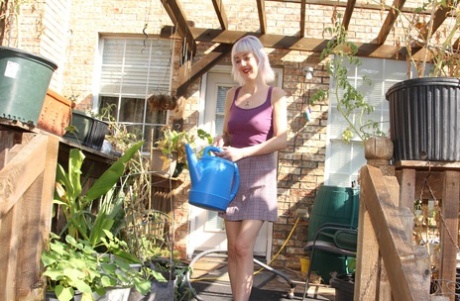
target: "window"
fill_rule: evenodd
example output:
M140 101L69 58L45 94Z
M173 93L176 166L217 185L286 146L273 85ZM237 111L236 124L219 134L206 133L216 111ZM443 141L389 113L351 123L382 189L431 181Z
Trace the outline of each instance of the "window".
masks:
M101 39L102 51L100 78L100 87L98 99L98 107L99 111L111 104L111 112L117 121L126 125L128 130L144 141L143 152L148 151L151 144L159 135L159 129L167 123L167 111L150 110L147 102L148 96L156 93L169 94L170 90L172 43L169 39L151 38L147 39L123 38L114 38L109 37Z
M395 83L407 78L407 63L403 61L361 58L361 65L348 67L348 72L349 80L358 91L362 92L368 102L375 106L375 110L371 116L374 121L380 122L382 131L389 134L389 109L388 102L385 97L386 91ZM328 139L326 148L325 177L325 184L330 185L350 187L353 180L357 180L360 168L366 163L362 141L355 137L351 143L347 143L341 139L341 134L347 125L338 111L332 98L329 108L328 129ZM368 76L371 80L371 86L365 85L361 85L363 76ZM331 83L331 90L333 87L333 83Z

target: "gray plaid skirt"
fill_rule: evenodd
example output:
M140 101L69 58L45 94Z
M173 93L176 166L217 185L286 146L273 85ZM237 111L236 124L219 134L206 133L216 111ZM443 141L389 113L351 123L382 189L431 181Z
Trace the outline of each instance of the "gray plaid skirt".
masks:
M230 203L225 213L220 211L219 216L229 221L258 220L276 222L278 217L277 208L277 171L276 152L270 154L247 157L236 162L237 164L240 176L240 184L239 189L235 197Z

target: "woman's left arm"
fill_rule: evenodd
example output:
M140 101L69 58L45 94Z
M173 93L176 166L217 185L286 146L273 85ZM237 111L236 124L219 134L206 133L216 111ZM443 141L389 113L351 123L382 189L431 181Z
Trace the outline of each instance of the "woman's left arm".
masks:
M287 143L287 112L286 95L285 91L280 88L274 87L272 93L273 117L273 137L262 143L255 145L238 149L232 148L224 149L224 153L223 156L232 161L236 161L245 157L266 154L277 151L286 147Z

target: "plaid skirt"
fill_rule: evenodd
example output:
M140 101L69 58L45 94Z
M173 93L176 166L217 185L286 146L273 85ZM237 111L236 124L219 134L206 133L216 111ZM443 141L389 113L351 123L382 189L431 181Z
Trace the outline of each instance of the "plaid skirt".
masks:
M230 203L225 213L220 211L219 216L229 221L258 220L276 222L278 217L277 206L277 170L276 153L269 154L244 158L236 162L237 164L240 176L240 184L239 189L235 197Z

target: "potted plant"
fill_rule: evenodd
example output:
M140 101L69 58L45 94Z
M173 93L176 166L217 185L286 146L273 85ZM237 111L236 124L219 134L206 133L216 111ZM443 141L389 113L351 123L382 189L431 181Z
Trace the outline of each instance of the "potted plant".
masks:
M83 153L78 149L72 149L69 154L69 164L66 171L60 164L57 168L55 202L59 206L65 221L64 227L58 230L59 235L52 234L49 250L42 253L45 267L45 275L51 287L64 300L74 293L76 289L82 292L83 296L91 300L89 295L95 292L102 295L109 288L134 286L142 293L148 292L150 288L150 279L155 273L143 270L142 274L133 271L129 264L139 264L143 263L131 252L126 242L115 236L123 226L124 218L124 205L123 188L128 179L123 177L128 163L138 152L143 143L142 141L133 145L94 182L88 189L84 190L81 181L82 174L81 169L84 159ZM88 269L89 276L80 280L82 282L75 283L65 277L65 271L58 270L65 267L59 263L83 257L88 263L97 262L97 266L91 265Z
M177 106L178 102L178 98L175 96L169 94L163 93L154 93L147 98L148 109L151 111L154 110L175 110Z
M67 127L67 131L63 137L69 140L77 142L79 145L83 145L87 147L92 148L98 151L101 150L105 137L108 133L108 122L102 120L97 118L91 114L82 111L74 110L72 112L72 119L71 124Z
M413 70L418 71L410 73L410 78L395 84L387 92L386 97L390 105L390 122L391 138L394 144L394 157L396 161L407 160L460 161L460 129L457 125L460 115L458 100L460 96L460 73L458 65L460 54L454 40L460 24L460 16L458 12L458 1L446 1L430 0L423 4L407 22L408 26L404 28L402 41L406 47L408 60ZM445 26L436 32L433 29L440 16L446 16ZM421 15L428 10L428 17ZM432 68L428 70L428 63L432 63Z
M85 191L81 181L82 174L81 169L85 157L82 151L78 149L71 149L69 153L69 163L66 169L59 164L57 168L55 202L60 208L65 220L65 226L61 231L60 235L69 234L75 238L82 237L90 241L94 248L101 244L101 238L105 236L104 230L110 231L116 228L116 221L122 220L119 215L123 213L123 199L119 197L122 190L116 186L123 177L127 163L138 153L144 141L141 141L131 147L115 162ZM99 212L93 206L95 200L100 200Z
M197 139L203 140L208 144L212 144L212 138L209 133L201 129L197 130L196 134L188 131L177 131L172 129L168 126L162 127L162 138L155 142L152 148L151 155L151 170L166 173L175 176L179 174L183 167L186 167L186 159L185 144L189 144L195 147Z
M61 300L72 300L77 292L85 294L86 297L99 289L95 287L91 287L101 275L98 266L96 252L91 248L87 242L81 240L77 241L70 235L65 237L65 242L60 241L60 237L52 232L49 243L48 249L43 251L41 257L44 268L43 276L45 276L47 283L47 297Z
M152 289L148 296L148 299L159 300L191 300L195 295L187 284L186 281L186 274L190 267L186 264L179 261L163 257L154 257L147 262L147 264L152 270L161 275L161 277L157 277L152 280ZM143 300L141 295L140 297L134 289L134 292L129 299L133 301L139 300Z
M350 66L358 66L360 63L359 57L357 57L358 47L348 39L348 33L342 24L339 13L332 26L325 31L335 37L329 41L321 54L321 60L331 56L333 57L326 63L325 67L331 79L330 89L320 89L314 93L310 100L312 104L323 102L329 98L332 103L345 122L345 128L342 129L341 139L348 142L357 137L371 148L374 145L379 145L383 151L391 153L385 155L391 158L393 148L385 133L381 129L381 123L371 119L371 114L376 108L365 99L365 95L352 85L348 79L348 73L347 68ZM371 80L366 76L362 78L364 85L372 85Z
M98 296L105 296L110 290L128 287L128 296L131 287L135 287L137 291L144 295L150 291L151 284L148 276L153 274L149 268L137 269L130 260L127 260L123 251L124 246L123 242L117 239L108 232L107 237L103 239L107 247L105 253L98 252L91 245L89 241L82 239L76 239L69 235L65 236L65 241L61 241L59 236L52 234L49 244L48 249L43 252L41 256L44 268L43 274L47 280L47 295L51 297L55 296L58 300L63 301L72 300L77 292L81 295L81 300L92 300Z

